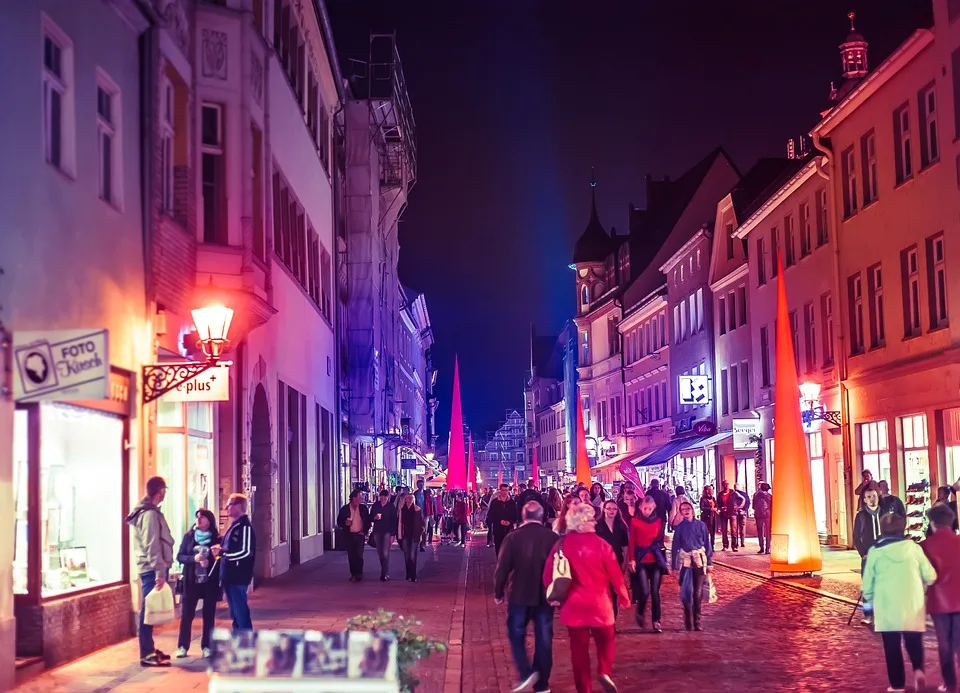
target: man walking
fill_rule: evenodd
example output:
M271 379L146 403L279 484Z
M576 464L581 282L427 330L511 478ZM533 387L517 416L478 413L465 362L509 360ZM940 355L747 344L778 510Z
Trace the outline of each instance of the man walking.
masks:
M757 533L759 542L759 549L758 554L770 554L772 510L772 496L770 492L770 485L765 482L760 484L759 489L754 495L753 500L753 506L757 529Z
M141 594L138 635L141 667L170 667L170 656L155 647L153 635L153 626L144 623L146 597L151 591L164 589L173 559L174 541L168 525L159 507L165 497L167 487L163 477L152 477L147 482L144 497L125 520L133 529L133 545L141 583Z
M739 494L730 488L728 480L723 480L721 484L721 491L718 498L719 514L721 525L722 548L725 552L731 545L734 552L738 551L736 520L736 507L740 501Z
M547 603L543 581L544 567L558 539L557 535L543 524L544 506L536 501L530 501L522 507L522 523L518 529L506 536L502 544L495 574L494 595L497 604L502 604L507 583L511 585L508 605L507 626L508 637L520 680L512 691L548 691L551 671L554 609ZM535 648L532 664L525 645L527 626L533 620Z
M389 493L385 490L380 493L379 502L373 506L371 511L373 522L373 535L377 553L381 567L380 581L384 582L390 580L389 570L390 550L397 530L398 518L397 506L390 502Z
M344 530L351 582L360 582L363 578L363 553L366 536L371 526L370 515L366 506L361 503L361 489L354 489L349 496L349 502L342 507L338 514L337 525ZM390 494L385 489L382 493Z
M422 523L424 528L419 541L419 551L424 552L425 550L427 519L428 512L427 509L427 500L429 492L425 490L425 480L419 479L416 485L416 490L414 493L414 502L421 510Z
M212 546L212 554L221 561L220 575L233 625L234 632L242 630L252 630L252 622L248 602L248 589L253 580L256 545L256 538L249 518L247 514L248 500L244 494L234 493L229 496L227 503L227 513L232 521L222 540L221 546Z
M517 505L509 495L509 484L500 484L498 496L491 501L488 513L488 522L497 555L499 555L504 539L518 521Z

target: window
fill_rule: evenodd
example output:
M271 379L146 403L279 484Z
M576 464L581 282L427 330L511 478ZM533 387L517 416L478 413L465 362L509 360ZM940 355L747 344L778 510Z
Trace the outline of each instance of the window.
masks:
M863 352L864 344L863 311L862 280L859 272L848 279L848 291L850 298L850 314L851 354L859 354Z
M804 305L804 339L805 371L808 373L813 373L816 366L816 331L815 310L814 303L810 302Z
M252 199L253 253L256 258L265 262L267 257L266 250L266 239L264 213L264 202L263 139L261 130L254 125L251 125L252 155Z
M747 322L747 303L746 286L740 286L737 290L738 322L738 326L745 326Z
M720 387L721 403L721 412L723 416L729 415L728 384L728 373L726 369L721 369Z
M857 189L857 184L854 149L851 147L843 151L841 160L842 164L843 192L843 210L844 218L847 218L856 213L858 204Z
M801 258L805 257L810 254L812 247L812 221L810 215L810 206L809 202L803 202L800 206L800 254Z
M308 284L308 293L312 300L319 305L321 300L320 297L319 260L320 250L319 235L311 228L307 228L308 243L307 262Z
M920 312L918 252L916 246L902 252L901 259L902 268L905 333L906 337L918 336L921 332Z
M741 389L741 396L740 400L744 411L750 409L750 393L751 385L749 375L749 361L742 361L740 365Z
M730 405L731 411L735 413L740 410L739 401L739 387L740 383L738 365L733 363L730 367L729 383L730 387Z
M667 387L666 382L661 382L660 387L660 395L663 408L663 414L662 418L665 418L671 416L671 412L667 395Z
M918 93L918 113L921 126L920 133L921 167L924 168L937 161L939 157L939 139L938 132L935 85L931 85Z
M98 178L100 199L118 206L120 201L118 191L121 177L120 172L122 161L119 155L119 137L120 99L118 89L102 73L98 76L97 93L97 137L99 174Z
M608 354L611 356L619 354L620 350L620 342L618 328L618 322L616 317L612 315L608 317L607 324Z
M733 235L734 227L732 223L727 223L725 227L725 233L727 256L727 260L733 260L735 253L734 242L735 240Z
M216 104L204 103L202 107L201 128L202 156L202 200L203 242L224 245L228 243L225 207L226 191L223 131L223 118L222 107Z
M589 332L585 330L581 332L581 350L582 358L581 356L582 365L590 365L589 355L590 357L589 342ZM588 408L585 404L585 408L588 409Z
M770 243L771 241L771 277L775 279L778 275L779 267L779 236L777 227L775 225L771 230Z
M757 280L758 286L762 286L766 284L766 264L767 260L766 255L766 248L765 239L761 238L757 238L756 243L756 252Z
M960 139L960 47L951 54L951 69L953 85L954 117L955 119L955 138ZM960 5L960 0L950 0L950 5Z
M726 301L725 297L721 296L718 299L718 308L717 312L718 318L718 324L719 334L722 335L726 334L727 330L726 323Z
M827 192L825 188L821 188L818 192L816 197L817 209L817 247L820 247L829 242L828 222L829 208L827 202Z
M784 238L785 244L785 259L787 268L794 265L796 261L795 250L795 239L794 218L792 214L784 216L784 226L785 234Z
M580 291L581 295L581 303L584 307L589 305L589 289L587 284L583 284Z
M875 133L871 130L861 138L861 154L863 182L863 205L865 206L878 199L878 173L876 156Z
M953 22L960 14L960 0L948 0L947 4L948 14L948 21Z
M688 299L689 303L690 319L690 330L691 334L696 334L698 331L699 318L695 301L695 295L691 294Z
M761 375L761 385L767 387L771 385L770 354L769 328L765 325L760 328L760 343Z
M67 36L44 15L43 20L43 59L42 82L44 149L46 162L72 176L73 172L73 45Z
M680 332L681 340L687 338L687 305L685 301L680 304L679 308L680 324Z
M891 481L891 472L887 421L877 421L858 425L862 455L862 469L871 471L874 479L878 481L882 480Z
M675 336L674 343L679 344L681 340L681 334L680 311L679 306L675 305L673 309L673 320Z
M164 78L161 87L161 178L161 198L162 210L166 212L172 212L174 208L174 145L175 131L174 127L175 95L173 86L169 79Z
M885 345L885 333L882 271L881 266L877 264L868 269L868 289L870 301L870 313L869 318L870 324L871 348L877 348Z
M930 322L931 328L946 327L948 322L944 244L944 234L940 234L927 239L928 289L928 295L930 299Z
M896 184L901 184L912 176L912 154L909 109L909 104L904 104L894 112L893 118L894 124L895 161Z
M703 329L704 321L704 297L702 288L698 288L696 292L697 322L697 330L700 331Z
M798 374L800 373L800 354L799 331L797 311L791 311L789 314L790 329L795 359L795 367Z
M667 342L666 337L666 329L665 325L666 313L661 312L658 317L659 329L659 340L656 347L658 349L662 346L666 345Z
M821 296L821 312L823 323L823 343L822 347L823 359L823 367L825 368L832 365L834 361L834 336L833 313L832 297L830 293L826 293Z
M728 329L732 332L736 327L736 318L737 314L736 307L736 293L732 291L728 293L727 299L728 321Z

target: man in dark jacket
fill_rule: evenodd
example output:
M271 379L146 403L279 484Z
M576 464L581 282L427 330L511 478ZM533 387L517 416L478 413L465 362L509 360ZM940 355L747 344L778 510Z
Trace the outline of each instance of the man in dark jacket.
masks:
M543 507L544 503L542 495L535 486L534 480L530 480L530 482L526 489L519 494L516 500L516 505L518 506L518 510L522 515L522 510L529 501L537 502ZM522 517L518 516L518 522L523 522Z
M754 495L753 500L754 515L756 520L757 532L759 543L759 549L758 554L770 554L772 510L772 496L770 492L770 485L764 482L760 484L759 489Z
M672 503L668 494L660 488L660 479L653 479L650 482L646 495L650 496L655 501L656 507L656 515L661 518L663 531L665 532Z
M514 690L527 690L532 686L534 691L548 691L552 665L552 646L554 609L547 603L543 581L543 572L547 561L558 539L555 533L543 525L544 511L543 505L536 501L530 501L522 507L522 525L503 539L495 574L494 595L497 604L502 604L507 583L511 584L508 607L507 625L508 637L520 680ZM527 626L531 620L534 624L535 650L532 664L528 656L525 644Z
M906 511L903 501L898 497L890 493L887 481L881 480L877 485L879 492L879 505L882 514L890 513L894 513L902 517L906 518Z
M516 503L509 495L509 484L500 484L498 496L491 501L487 516L497 554L499 555L504 539L518 521L518 515Z
M390 581L389 569L390 549L397 531L398 519L398 513L397 506L390 499L389 493L385 490L380 492L379 502L374 504L371 510L371 514L373 522L373 536L381 568L380 581Z
M349 502L340 509L337 520L337 526L344 530L351 582L357 582L363 580L363 553L366 536L371 526L370 514L367 507L362 503L362 493L360 489L354 489L349 496Z
M861 558L861 577L865 566L868 551L881 536L880 518L883 513L879 504L879 495L877 489L873 487L869 487L863 494L863 508L856 514L853 531L853 543ZM865 608L862 623L869 626L872 622L872 613Z
M256 545L256 538L247 513L248 499L244 494L235 493L230 495L227 504L227 510L231 523L223 538L221 546L212 547L212 553L220 559L220 571L221 581L227 601L235 632L241 630L252 630L252 623L247 600L249 586L253 580Z

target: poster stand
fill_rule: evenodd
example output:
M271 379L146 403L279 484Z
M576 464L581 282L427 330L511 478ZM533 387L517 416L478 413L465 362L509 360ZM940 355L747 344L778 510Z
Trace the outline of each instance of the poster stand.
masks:
M337 677L298 679L243 677L210 674L208 693L399 693L399 683L374 679L353 679Z

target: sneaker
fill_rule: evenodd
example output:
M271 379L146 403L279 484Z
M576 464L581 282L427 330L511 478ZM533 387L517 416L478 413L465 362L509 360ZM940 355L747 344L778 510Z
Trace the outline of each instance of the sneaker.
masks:
M183 658L187 657L188 653L187 649L183 647L179 647L177 651L175 656L178 658Z
M618 693L618 689L616 685L610 676L602 673L599 677L599 681L602 687L606 693Z
M663 633L661 623L660 621L657 621L653 623L653 631L656 633Z
M171 660L171 656L156 648L155 653L158 659L169 662Z
M925 673L923 669L918 669L914 671L914 676L915 684L914 689L919 692L919 691L923 691L926 681L925 677Z
M140 659L140 663L141 667L170 667L171 665L169 660L159 658L156 653L152 653Z
M521 693L532 689L539 679L539 672L533 672L525 679L518 682L511 690L512 693Z
M948 689L945 685L941 684L937 689L938 693L948 693L950 689Z
M206 659L207 659L211 658L213 653L212 652L211 648L207 647L205 647L202 651L202 657Z

